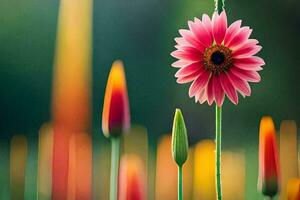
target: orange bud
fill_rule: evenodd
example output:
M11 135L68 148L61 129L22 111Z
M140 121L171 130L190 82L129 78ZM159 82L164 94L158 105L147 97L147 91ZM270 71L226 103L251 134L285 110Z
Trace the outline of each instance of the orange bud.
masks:
M258 189L266 196L272 197L276 195L279 189L279 167L278 154L276 136L276 132L273 121L271 117L263 117L260 124L259 143L259 170L258 185Z
M129 106L125 74L122 62L120 61L115 61L112 66L107 83L104 100L102 120L102 128L103 132L106 137L113 136L117 136L123 132L127 131L130 126L130 121Z

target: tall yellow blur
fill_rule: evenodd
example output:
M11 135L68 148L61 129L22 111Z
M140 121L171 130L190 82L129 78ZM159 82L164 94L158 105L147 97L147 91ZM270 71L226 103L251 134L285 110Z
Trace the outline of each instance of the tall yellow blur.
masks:
M25 136L23 135L14 135L11 140L10 159L10 188L11 200L20 200L24 199L25 181L25 174L27 158L27 140Z
M90 134L84 133L77 133L71 137L70 143L69 166L69 174L68 195L67 200L92 200L92 147L91 138Z
M54 126L57 123L63 126L80 131L89 128L90 120L91 73L92 69L91 61L92 29L92 0L87 0L83 1L79 0L61 0L59 13L57 37L55 60L54 65L52 107L52 114L54 122Z
M245 169L246 171L245 164L245 157L244 153L240 152L223 151L222 154L222 179L223 195L223 199L226 200L244 200L245 198Z
M41 128L39 132L38 156L38 174L37 179L38 199L41 200L47 200L51 199L52 173L52 165L53 143L53 132L52 125L50 124L44 124Z
M204 140L200 142L195 146L194 159L194 188L193 193L194 191L193 199L195 200L199 200L203 199L208 200L216 200L215 183L215 143L211 140Z
M53 80L52 103L52 117L54 134L53 145L52 198L58 200L63 200L67 199L69 167L69 142L71 135L81 132L87 132L90 128L91 118L90 114L91 106L91 76L92 66L91 62L92 38L92 0L61 0L60 4L58 22L56 47L54 65Z
M160 140L158 144L157 153L156 174L155 195L155 199L158 200L177 200L177 166L175 162L173 161L171 153L171 135L164 135Z
M295 121L290 121L286 120L281 123L280 132L280 155L281 177L281 190L279 199L282 200L286 200L287 198L287 185L289 180L293 178L298 178L298 148L297 131L297 127Z

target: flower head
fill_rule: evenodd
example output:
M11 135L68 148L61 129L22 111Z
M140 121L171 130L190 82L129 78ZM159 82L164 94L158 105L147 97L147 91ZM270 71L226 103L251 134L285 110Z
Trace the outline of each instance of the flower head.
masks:
M192 82L189 91L189 97L195 97L196 102L204 103L206 100L210 106L215 101L218 106L223 105L225 94L234 104L238 104L238 96L237 91L243 96L250 96L251 90L248 82L260 82L260 76L257 71L262 70L262 66L265 64L263 59L254 55L260 51L262 47L258 45L258 41L254 39L249 39L252 31L249 27L241 27L241 20L236 21L228 27L226 14L224 10L220 15L215 11L211 20L205 13L202 17L202 20L196 18L192 21L188 21L189 30L183 29L179 30L181 37L175 38L177 45L175 46L177 50L173 51L171 55L179 60L172 64L173 67L180 68L175 75L178 83L185 83Z
M123 65L121 61L115 61L112 66L107 83L104 101L102 120L102 127L104 135L108 137L111 136L117 136L123 132L125 132L130 126L130 121L129 106L127 90L126 83L125 75Z
M276 132L274 126L273 121L271 117L263 117L260 124L259 143L259 170L258 185L258 189L266 196L272 197L276 195L279 189L279 167L278 154L276 136Z
M172 154L173 158L178 165L181 166L186 162L188 155L188 144L187 133L185 124L184 119L180 110L181 109L176 109L174 118L172 134Z

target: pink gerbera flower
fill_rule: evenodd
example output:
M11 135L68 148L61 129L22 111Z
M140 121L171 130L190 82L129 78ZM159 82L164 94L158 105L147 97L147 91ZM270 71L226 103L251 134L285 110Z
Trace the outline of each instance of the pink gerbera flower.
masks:
M265 64L263 59L254 55L260 51L262 47L258 45L258 41L254 39L249 39L252 31L248 26L241 27L241 20L236 21L228 27L227 24L227 17L224 10L220 15L216 11L213 15L212 20L205 13L202 17L202 20L196 18L192 21L188 21L189 30L182 29L178 31L182 37L175 38L177 50L170 54L179 60L173 63L172 66L180 68L175 75L178 83L185 83L192 82L189 91L189 97L195 97L196 102L204 103L206 100L210 106L215 101L218 106L222 105L224 101L225 93L234 104L238 104L238 97L237 90L243 97L251 95L251 90L248 82L260 82L260 76L257 71L262 70L262 66Z

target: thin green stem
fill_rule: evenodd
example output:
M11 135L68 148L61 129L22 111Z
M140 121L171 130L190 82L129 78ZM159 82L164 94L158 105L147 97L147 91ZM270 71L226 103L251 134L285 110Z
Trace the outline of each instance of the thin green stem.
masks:
M183 200L183 179L182 170L182 166L178 166L178 200Z
M117 200L118 188L118 181L119 165L120 147L120 137L116 136L118 137L112 137L111 140L111 165L110 184L110 200Z
M216 136L215 140L216 144L216 184L217 198L218 200L222 200L222 191L221 172L221 130L222 112L222 108L217 105L216 106Z
M215 2L215 12L216 10L219 14L224 10L225 0L214 0Z

